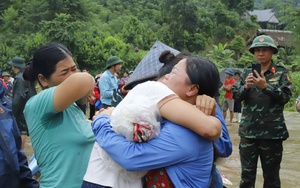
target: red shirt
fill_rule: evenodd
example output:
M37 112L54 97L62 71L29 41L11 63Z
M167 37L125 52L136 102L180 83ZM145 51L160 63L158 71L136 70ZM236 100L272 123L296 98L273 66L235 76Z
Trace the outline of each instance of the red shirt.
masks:
M100 97L100 92L98 87L96 83L95 82L94 89L95 97L98 101L99 100L101 96Z
M230 80L226 79L224 82L224 86L231 86L232 87L234 85L235 81L235 79L234 78L228 79ZM232 100L233 96L232 90L228 91L227 90L224 96L224 98L231 98Z

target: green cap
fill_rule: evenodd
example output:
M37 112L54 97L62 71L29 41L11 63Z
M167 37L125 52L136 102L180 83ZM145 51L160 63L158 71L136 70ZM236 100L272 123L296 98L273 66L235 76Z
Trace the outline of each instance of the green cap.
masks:
M3 76L9 76L11 75L7 72L3 72L2 75Z
M20 68L24 68L25 67L25 63L23 59L20 57L17 56L15 57L8 63L12 66L19 67Z
M124 61L119 58L120 57L114 56L110 56L112 57L108 58L106 65L106 69L111 66L114 65L119 64L123 62Z
M249 49L249 50L253 55L254 53L254 48L261 47L270 47L274 49L274 53L275 55L278 51L278 49L274 43L274 40L269 36L265 35L262 35L258 36L254 39L252 44Z

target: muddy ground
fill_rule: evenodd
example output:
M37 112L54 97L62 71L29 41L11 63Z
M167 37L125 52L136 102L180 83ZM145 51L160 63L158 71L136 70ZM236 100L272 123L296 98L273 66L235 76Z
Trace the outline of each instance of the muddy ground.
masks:
M281 181L282 188L300 187L300 149L300 114L297 112L284 112L287 126L290 136L284 143L284 149L283 156L280 173ZM225 185L229 188L234 188L238 187L240 179L240 165L238 145L239 143L239 137L237 133L238 129L238 124L234 124L227 126L230 133L231 139L233 143L233 153L223 164L218 166L218 169L231 181L233 185ZM256 186L258 188L263 188L263 180L261 166L259 161L257 173Z

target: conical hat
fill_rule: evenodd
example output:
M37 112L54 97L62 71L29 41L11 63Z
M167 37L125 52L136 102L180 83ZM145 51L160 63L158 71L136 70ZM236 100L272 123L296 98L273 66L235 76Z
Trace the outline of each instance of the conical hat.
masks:
M152 80L156 78L158 74L159 70L163 65L163 64L159 62L159 57L163 51L168 50L170 50L174 55L178 55L179 51L170 47L163 43L157 40L143 59L142 59L134 70L133 73L124 88L124 89L128 90L133 88L137 83L141 83L148 80Z

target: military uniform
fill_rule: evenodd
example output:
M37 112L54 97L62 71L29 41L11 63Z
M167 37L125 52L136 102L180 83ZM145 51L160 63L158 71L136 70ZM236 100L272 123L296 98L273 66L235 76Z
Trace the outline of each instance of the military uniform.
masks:
M258 156L260 156L265 181L264 183L264 187L280 187L279 170L282 157L282 141L289 137L283 114L284 105L290 100L291 94L291 82L288 74L288 70L282 66L275 65L273 61L264 75L267 83L267 89L261 89L254 85L249 89L245 89L245 79L252 71L251 67L247 67L242 74L240 81L236 82L232 89L233 95L235 100L240 100L244 102L244 106L241 121L239 128L239 135L241 139L239 147L242 167L242 177L240 187L255 187L255 182Z

